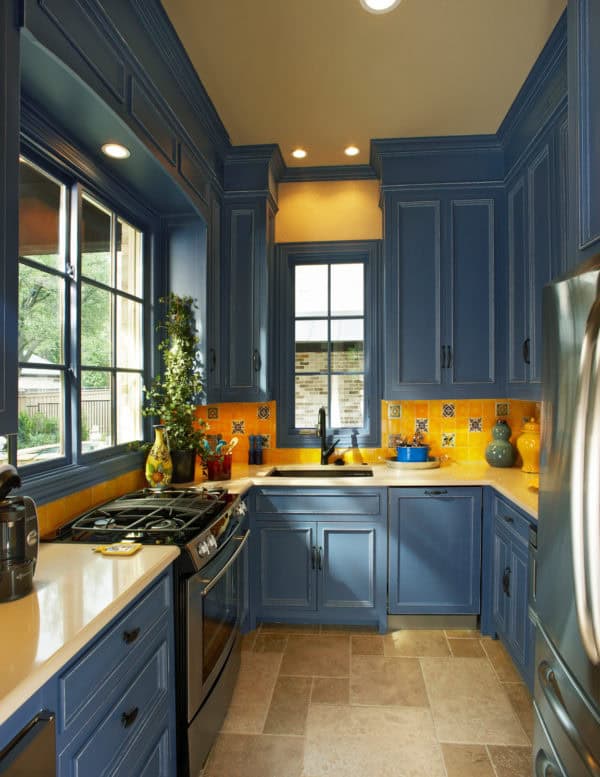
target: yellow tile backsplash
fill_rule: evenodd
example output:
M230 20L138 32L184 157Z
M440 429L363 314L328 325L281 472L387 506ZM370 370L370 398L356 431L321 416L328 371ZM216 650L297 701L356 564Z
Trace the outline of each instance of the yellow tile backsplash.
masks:
M382 448L339 449L335 452L351 464L374 463L395 455L394 435L412 436L418 422L424 429L424 439L431 447L431 456L444 456L453 461L473 461L483 459L486 445L491 439L491 429L497 418L505 418L512 430L511 442L515 443L524 419L532 416L539 417L539 408L536 402L506 399L405 401L381 401ZM271 401L260 403L224 403L198 407L197 416L207 422L207 434L220 435L228 441L235 434L240 441L234 453L234 462L248 462L249 435L260 435L264 438L263 464L320 463L320 453L316 436L312 448L282 449L276 448L276 403ZM119 477L38 507L40 529L42 536L94 506L146 485L142 468ZM196 478L201 479L201 469L197 465Z

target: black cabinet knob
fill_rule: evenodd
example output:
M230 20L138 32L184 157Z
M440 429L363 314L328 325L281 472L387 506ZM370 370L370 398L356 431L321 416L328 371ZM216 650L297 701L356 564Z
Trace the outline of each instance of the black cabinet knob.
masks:
M123 641L127 644L131 644L136 641L140 633L140 629L141 628L137 627L131 630L125 630L123 633Z
M136 706L130 710L122 713L121 718L121 723L124 728L130 727L135 721L137 717L140 709Z

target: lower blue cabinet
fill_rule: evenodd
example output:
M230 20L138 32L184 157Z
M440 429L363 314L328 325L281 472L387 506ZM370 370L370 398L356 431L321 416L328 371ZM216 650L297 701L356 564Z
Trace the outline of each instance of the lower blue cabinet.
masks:
M265 512L251 513L253 558L251 567L253 576L253 620L335 624L373 624L385 631L387 624L386 595L387 535L385 489L373 490L367 493L357 489L354 499L350 493L331 489L322 489L323 502L319 497L319 489L290 489L261 489L255 501ZM366 498L370 512L363 515L358 508Z
M480 613L482 496L480 488L407 488L389 488L389 613L394 614L476 614Z

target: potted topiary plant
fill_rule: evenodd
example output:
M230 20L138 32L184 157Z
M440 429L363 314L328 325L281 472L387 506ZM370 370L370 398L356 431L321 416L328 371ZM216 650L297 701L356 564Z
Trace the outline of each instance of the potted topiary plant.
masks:
M144 387L145 402L142 415L157 417L166 430L173 466L172 481L177 483L190 482L194 479L195 460L205 434L205 422L196 418L196 407L200 401L203 390L199 357L199 339L196 333L194 311L196 305L192 297L181 297L172 293L159 301L168 305L164 318L157 324L157 331L164 335L158 346L163 365L163 373L156 376L149 388Z

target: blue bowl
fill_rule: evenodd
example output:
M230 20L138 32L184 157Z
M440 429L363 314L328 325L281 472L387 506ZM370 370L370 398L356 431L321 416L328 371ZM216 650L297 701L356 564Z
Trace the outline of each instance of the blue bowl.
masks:
M425 445L424 446L412 447L406 447L404 446L396 448L397 456L397 461L404 462L424 462L428 460L429 454L429 446Z

